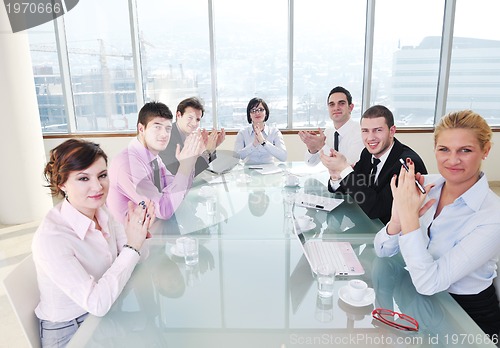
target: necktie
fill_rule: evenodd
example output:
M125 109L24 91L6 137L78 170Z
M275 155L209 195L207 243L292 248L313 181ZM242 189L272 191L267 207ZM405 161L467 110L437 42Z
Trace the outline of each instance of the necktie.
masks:
M370 175L369 180L369 186L372 186L375 182L375 178L377 171L377 166L381 161L381 160L376 158L372 158L372 162Z
M334 147L335 151L338 151L339 149L339 134L336 130L335 132L334 135Z
M160 193L162 191L160 177L160 172L157 158L155 158L151 163L153 171L154 177L154 183Z

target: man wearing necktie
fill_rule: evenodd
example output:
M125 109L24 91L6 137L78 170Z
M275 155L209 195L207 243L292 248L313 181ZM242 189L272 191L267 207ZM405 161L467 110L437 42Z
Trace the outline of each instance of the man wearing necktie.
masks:
M183 149L186 138L192 133L198 131L200 123L204 115L205 110L201 99L194 97L190 97L183 100L178 104L176 114L176 122L172 123L172 128L170 140L165 150L160 151L159 155L169 172L175 175L179 169L180 163L176 157L177 146ZM213 129L210 133L205 129L201 130L202 137L206 150L196 159L195 170L195 177L209 167L209 163L216 159L216 149L225 139L225 131L223 127L220 131Z
M396 129L392 112L383 105L375 105L366 110L361 118L361 131L364 147L359 160L353 168L343 154L332 149L329 154L320 153L321 162L329 169L330 177L328 187L331 192L341 192L350 195L370 218L377 218L386 224L390 219L393 199L390 184L391 177L400 172L401 166L399 159L411 158L415 165L415 171L424 174L428 174L425 166L419 155L409 147L399 142L395 137Z
M107 201L108 207L116 219L123 222L126 216L128 202L132 201L136 204L147 199L154 201L156 217L160 219L169 219L174 213L183 200L193 181L196 160L205 150L204 142L200 132L194 132L186 137L183 148L177 145L175 155L179 165L178 170L174 176L169 172L159 156L159 152L165 150L171 135L173 114L165 104L158 102L149 102L144 105L139 112L137 124L137 135L122 152L112 159L108 172L110 186Z
M360 154L364 147L362 141L360 127L359 123L351 119L351 113L354 107L351 94L348 90L339 85L331 90L328 96L327 101L329 116L333 123L333 127L329 127L324 130L318 129L318 132L302 131L298 133L300 138L307 147L305 154L305 162L309 165L313 166L320 163L320 152L329 153L330 149L340 152L347 158L349 164L353 165L358 161Z

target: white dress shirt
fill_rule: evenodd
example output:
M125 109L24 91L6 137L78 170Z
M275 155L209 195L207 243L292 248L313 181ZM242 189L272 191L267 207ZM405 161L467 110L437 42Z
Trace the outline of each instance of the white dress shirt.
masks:
M500 250L500 198L489 188L486 176L481 172L481 177L472 187L450 204L444 207L439 215L434 218L445 179L439 175L431 175L425 176L425 185L434 182L435 186L428 193L429 199L435 198L436 202L420 219L420 228L404 235L397 235L391 236L386 233L386 227L377 233L374 242L375 250L378 256L392 256L401 251L414 285L419 293L429 295L445 290L454 294L476 294L489 287L496 276L496 264Z
M105 207L98 209L96 217L102 231L97 230L94 222L74 208L68 201L64 200L49 211L33 236L32 249L40 293L40 301L35 310L37 318L54 322L60 322L72 320L87 312L97 316L105 315L121 292L140 258L134 250L122 246L128 242L123 226L114 220ZM147 256L147 249L143 248L141 254L143 258Z
M262 134L265 140L265 145L258 144L256 147L253 143L255 138L255 133L252 125L246 127L238 132L234 149L239 158L244 159L247 164L265 164L272 163L275 158L281 161L286 161L287 156L287 152L282 133L275 127L269 127L266 123Z
M334 180L330 179L330 186L335 190L337 190L340 186L340 182L346 178L350 173L354 171L353 167L352 166L348 166L343 170L339 173L340 178L336 180ZM380 162L377 165L377 171L375 175L374 181L376 182L381 171L384 165L387 160L390 153L391 152L394 145L394 141L391 146L389 148L383 155L379 157ZM374 157L372 155L372 164L373 162Z
M360 154L364 147L361 135L361 129L359 123L349 119L343 126L338 129L332 128L326 128L324 132L326 139L324 147L320 150L329 153L330 149L334 149L334 134L337 130L339 134L339 152L343 154L347 159L350 165L354 165L359 160ZM320 152L312 154L306 149L305 156L305 162L312 166L317 165L320 161Z

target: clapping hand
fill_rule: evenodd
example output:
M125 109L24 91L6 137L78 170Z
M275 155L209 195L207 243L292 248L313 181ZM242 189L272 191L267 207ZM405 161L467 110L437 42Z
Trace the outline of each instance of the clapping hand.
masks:
M326 137L323 131L319 128L318 129L318 134L314 133L310 131L299 131L298 134L301 140L305 143L307 147L309 152L312 154L317 153L324 146L326 141Z
M327 156L322 150L320 153L320 159L324 166L329 170L330 176L332 180L336 180L340 179L340 174L343 170L349 166L346 157L341 153L330 148L330 152Z
M262 132L264 129L264 124L260 123L257 123L253 125L253 126L255 134L254 143L253 141L254 146L257 146L265 142L265 139L262 133Z
M141 202L137 205L130 201L128 203L128 209L125 232L127 236L127 244L138 250L142 247L145 239L151 237L149 230L155 219L155 211L154 202L147 200Z
M206 149L202 136L202 134L200 131L196 131L187 136L181 151L180 146L181 145L177 144L176 153L176 157L180 164L178 169L185 174L189 174L193 169L197 159Z
M391 189L393 197L393 203L389 227L387 233L394 234L401 232L404 234L415 230L419 228L419 218L435 203L436 199L431 199L425 203L426 194L421 193L415 184L416 178L422 186L424 182L424 177L419 173L414 174L414 162L407 158L408 171L402 166L398 177L395 174L391 180ZM431 184L425 187L426 193L435 185ZM397 187L396 180L398 181Z
M212 154L215 150L225 139L226 134L224 129L223 127L219 133L216 129L211 129L213 130L209 133L206 129L203 129L201 133L203 141L205 145L206 150L210 152Z

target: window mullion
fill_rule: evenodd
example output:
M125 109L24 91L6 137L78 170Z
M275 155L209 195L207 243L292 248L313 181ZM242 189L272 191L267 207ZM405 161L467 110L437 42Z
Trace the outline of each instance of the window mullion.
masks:
M374 35L375 17L375 0L367 0L366 22L365 39L364 65L363 76L362 103L362 108L361 113L369 107L371 103L371 90L372 80L373 58Z
M142 63L140 51L141 50L137 16L137 7L136 0L128 0L129 9L130 29L131 38L134 75L136 95L136 103L139 109L144 104L145 98L144 92L145 88L143 81L142 67Z
M69 60L64 20L64 16L59 16L54 21L55 36L59 65L63 96L65 107L69 133L76 133L77 131L76 115L75 110L75 103L71 81Z
M445 3L443 27L440 56L439 73L437 87L436 103L434 119L434 125L446 112L447 97L449 82L452 50L454 25L456 4L456 0L446 0Z

